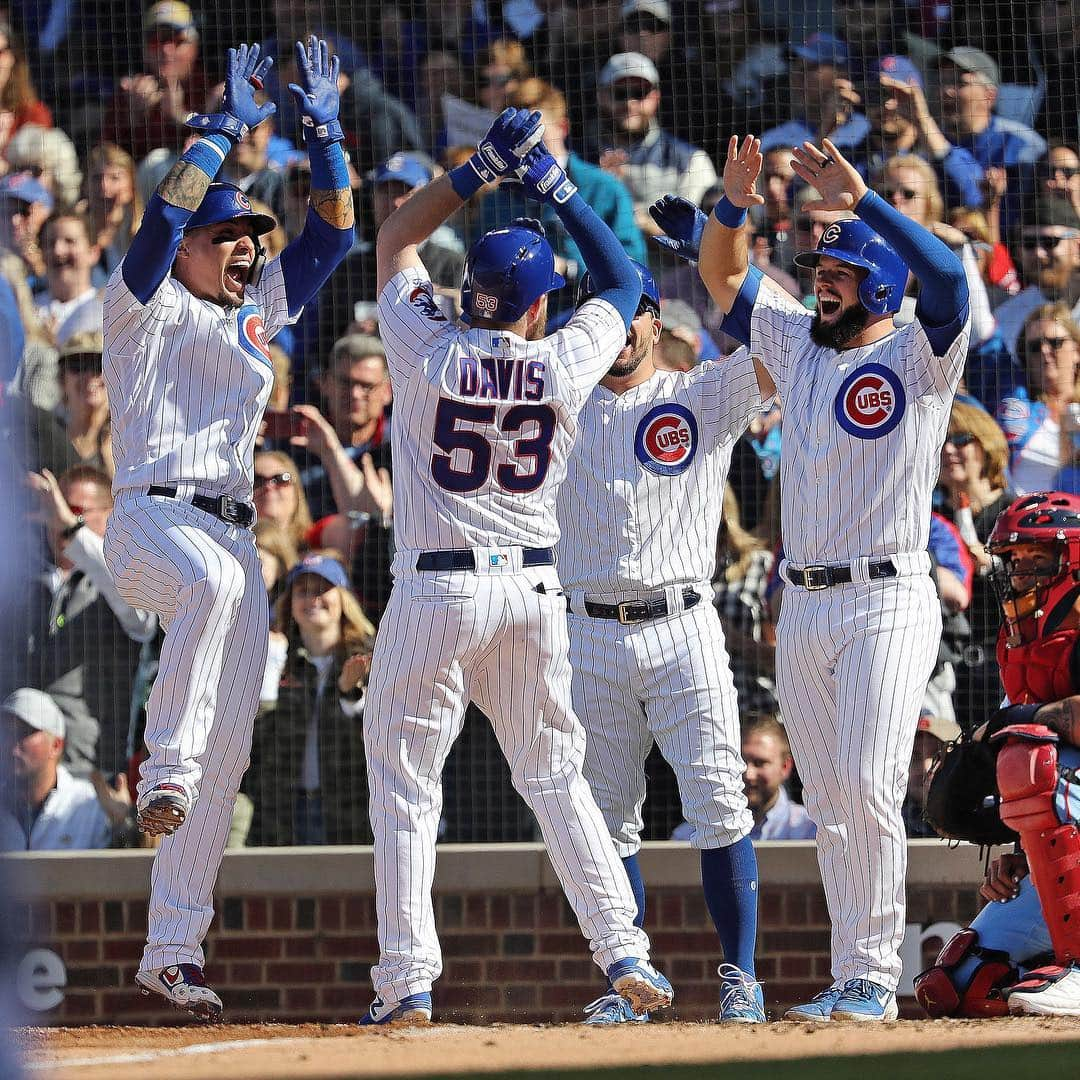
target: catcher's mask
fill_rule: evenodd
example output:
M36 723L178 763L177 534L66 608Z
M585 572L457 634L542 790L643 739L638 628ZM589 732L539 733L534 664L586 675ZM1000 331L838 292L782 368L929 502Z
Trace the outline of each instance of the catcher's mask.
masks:
M1028 643L1052 633L1076 605L1080 595L1080 496L1061 492L1030 493L1017 499L998 517L987 544L987 550L996 560L991 576L1004 613L1010 643Z

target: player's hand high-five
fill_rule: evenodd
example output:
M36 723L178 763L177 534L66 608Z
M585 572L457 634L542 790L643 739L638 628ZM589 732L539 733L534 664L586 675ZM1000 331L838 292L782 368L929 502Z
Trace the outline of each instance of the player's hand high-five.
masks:
M507 107L495 120L473 154L466 163L475 175L479 186L516 173L521 169L525 156L542 141L544 127L541 112ZM474 192L457 191L464 198Z
M765 198L757 192L756 183L761 171L763 163L760 138L750 135L745 136L740 146L738 136L733 135L729 140L727 156L723 172L723 187L726 198L736 207L743 208L764 204Z
M261 90L273 61L271 56L260 57L260 46L242 44L227 50L226 74L223 101L224 111L237 118L249 128L253 129L276 112L276 105L272 102L257 104L255 94L257 90Z
M296 42L295 47L297 67L302 85L290 83L288 88L295 98L305 126L323 127L338 119L339 101L338 81L340 68L339 56L330 56L328 43L312 34L306 47L302 42Z
M654 238L658 244L665 247L679 257L691 261L698 261L701 241L707 221L707 215L691 202L680 196L669 194L661 197L649 207L649 214L665 234Z
M803 210L840 211L852 211L869 189L858 172L844 157L829 139L823 139L821 149L806 141L802 147L793 148L792 166L796 174L819 192L821 197L803 204Z

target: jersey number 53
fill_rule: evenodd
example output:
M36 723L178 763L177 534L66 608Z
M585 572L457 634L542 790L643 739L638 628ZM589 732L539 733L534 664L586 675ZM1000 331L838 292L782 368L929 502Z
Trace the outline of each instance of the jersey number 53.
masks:
M461 428L462 423L493 426L496 422L497 409L496 405L479 405L441 398L436 409L434 443L443 453L432 454L431 472L435 481L446 491L462 494L480 489L492 474L493 445L482 431ZM501 464L494 469L493 479L501 489L514 494L530 493L540 487L546 476L551 456L551 445L556 429L555 412L548 405L520 404L509 408L502 416L499 429L504 435L519 432L528 425L536 425L533 433L515 440L513 450L515 461ZM465 468L455 468L451 455L455 450L460 451L458 461L465 459ZM524 471L518 471L521 463L530 466Z

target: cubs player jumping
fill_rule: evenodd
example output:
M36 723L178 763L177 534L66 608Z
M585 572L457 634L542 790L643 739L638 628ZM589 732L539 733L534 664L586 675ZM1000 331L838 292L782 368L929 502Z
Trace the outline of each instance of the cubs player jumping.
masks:
M148 702L145 738L149 756L141 768L136 815L144 833L165 836L153 864L148 941L136 979L141 986L206 1020L220 1017L222 1002L204 981L201 943L213 915L212 894L241 777L247 765L268 640L268 610L253 534L253 448L274 375L266 344L312 297L353 243L352 203L338 120L337 60L330 61L326 43L312 38L307 49L296 44L301 84L290 86L302 111L312 176L311 203L303 232L276 259L266 263L259 237L274 228L274 219L254 213L243 191L213 180L231 147L275 111L273 104L257 105L254 95L271 63L254 45L229 49L223 112L188 118L201 137L184 153L153 195L126 257L108 282L105 301L103 368L112 414L116 504L105 539L106 558L121 594L132 605L157 612L166 630L158 675Z
M777 682L781 707L803 781L807 808L817 827L818 854L832 927L833 985L785 1015L791 1020L878 1021L896 1018L895 990L902 970L898 951L905 929L906 841L901 812L919 708L938 650L940 612L926 551L933 489L953 395L961 373L969 334L967 291L962 266L945 245L869 191L860 176L828 140L794 149L793 170L822 195L806 208L854 213L826 228L815 250L796 257L815 272L816 313L793 310L762 284L762 273L748 265L744 224L749 207L763 201L754 188L762 163L759 139L730 140L723 180L726 194L702 228L692 207L668 195L653 206L653 217L676 243L700 232L700 274L725 313L724 331L750 347L774 379L785 408L781 479L784 593L777 631ZM915 320L903 328L894 325L910 269L921 285Z
M640 926L645 915L645 889L638 864L645 784L644 762L654 739L676 773L685 817L693 828L691 843L701 850L701 870L706 902L720 936L726 962L720 967L720 1020L764 1023L762 990L754 975L757 904L757 863L748 835L753 825L743 788L737 699L718 615L709 599L721 508L732 448L763 401L755 366L745 349L723 363L704 363L689 374L657 371L652 349L660 334L660 297L650 272L638 263L644 290L625 344L580 413L578 436L558 501L560 577L568 598L573 705L587 732L585 774L634 887ZM613 992L587 1006L587 1025L643 1021ZM593 297L593 278L584 277L578 301Z
M415 194L385 221L376 240L380 322L395 399L395 492L395 584L375 645L364 732L370 783L380 954L372 975L377 997L361 1023L426 1022L432 1014L431 987L442 968L431 898L443 767L471 699L487 714L509 764L513 783L539 820L552 862L600 968L637 1014L671 1003L671 984L648 963L648 938L635 923L635 896L581 770L586 736L571 707L565 601L554 565L558 528L554 506L585 399L623 346L641 295L640 279L616 240L543 147L540 114L510 109L499 116L469 161ZM526 193L550 204L582 251L597 292L560 332L545 338L547 293L563 284L539 224L528 220L484 235L467 254L463 286L472 328L464 333L439 312L417 246L484 184L520 172Z
M983 1017L1016 1014L1080 1016L1080 787L1076 782L1080 761L1080 496L1052 491L1019 497L998 517L986 548L1001 561L994 572L1005 618L998 641L998 659L1008 704L975 734L997 746L996 774L1002 820L1019 835L1023 850L995 858L981 892L990 902L971 924L945 945L934 966L915 979L916 997L931 1016Z

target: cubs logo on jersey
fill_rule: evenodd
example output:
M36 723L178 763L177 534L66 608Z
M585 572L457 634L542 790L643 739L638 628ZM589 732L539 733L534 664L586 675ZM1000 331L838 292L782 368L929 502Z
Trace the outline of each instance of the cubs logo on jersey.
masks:
M697 422L691 411L681 404L665 403L651 409L640 421L635 437L635 454L639 462L648 470L658 475L667 476L679 475L690 466L698 446L698 433Z
M437 322L447 322L447 318L441 311L430 290L430 286L421 285L414 288L409 295L409 303L419 311L427 319Z
M254 305L243 305L237 313L238 340L241 347L250 355L259 360L270 362L270 356L266 331L260 313Z
M888 434L901 422L906 403L904 388L897 374L883 365L872 363L861 366L845 379L836 396L834 408L836 420L844 431L853 436L863 439L876 439Z

